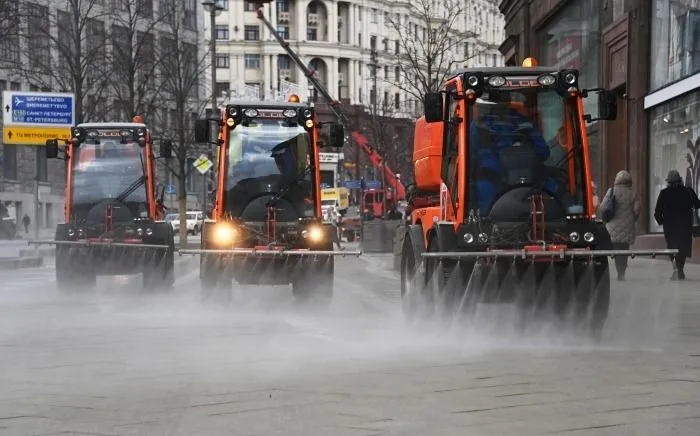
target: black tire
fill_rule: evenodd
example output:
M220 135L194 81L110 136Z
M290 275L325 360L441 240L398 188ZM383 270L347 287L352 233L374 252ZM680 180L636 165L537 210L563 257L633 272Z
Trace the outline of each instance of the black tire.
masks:
M425 277L420 275L419 276L418 265L410 237L407 235L404 239L401 255L400 272L401 293L403 313L408 322L412 322L416 320L420 317L420 311L423 305L423 293L425 286Z
M147 264L142 274L142 286L145 291L157 290L158 291L171 291L175 282L174 259L175 254L174 232L168 227L166 239L160 243L167 246L167 249L158 249L153 251L149 256L150 260Z
M89 265L81 264L75 259L72 256L71 250L65 248L57 247L55 261L56 286L58 291L67 294L84 293L94 291L96 284L96 275L92 270Z
M200 289L202 302L214 302L225 305L229 305L232 301L233 297L232 292L233 282L233 278L226 270L225 264L221 257L216 255L200 255Z
M321 309L325 309L329 307L332 301L334 292L334 256L328 256L317 260L315 264L307 266L302 274L292 282L292 292L297 304L310 305Z

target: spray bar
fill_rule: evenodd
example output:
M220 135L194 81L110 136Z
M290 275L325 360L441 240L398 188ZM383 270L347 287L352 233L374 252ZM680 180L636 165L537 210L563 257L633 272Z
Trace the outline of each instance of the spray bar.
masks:
M324 251L302 250L269 250L247 249L239 249L227 250L223 249L219 250L215 249L194 249L190 250L187 249L178 251L182 255L202 255L211 254L234 255L262 255L295 256L359 256L363 253L360 251Z
M456 259L465 258L486 258L509 257L520 257L524 259L528 257L586 257L590 258L594 257L607 256L611 257L620 256L629 256L633 258L636 256L650 256L654 258L658 255L675 255L679 251L675 249L660 249L658 250L595 250L591 251L575 250L558 250L540 251L512 250L481 252L433 252L423 253L422 256L428 258L452 258Z
M40 240L36 241L28 241L28 245L68 245L88 247L126 247L131 248L154 249L166 249L171 248L167 245L144 244L132 243L110 242L80 241L61 241Z

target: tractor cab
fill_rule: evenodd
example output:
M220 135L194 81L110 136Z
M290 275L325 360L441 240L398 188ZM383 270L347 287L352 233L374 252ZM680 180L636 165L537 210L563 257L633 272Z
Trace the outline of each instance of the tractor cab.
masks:
M439 174L441 180L450 180L449 194L452 204L446 205L445 212L453 221L486 220L505 227L529 222L535 206L543 208L546 221L561 221L571 217L592 218L595 214L592 201L590 158L585 122L592 117L583 114L583 97L592 91L579 89L578 71L531 66L481 69L469 68L456 73L445 85L444 92L426 95L425 122L444 122L445 138L443 160ZM614 119L616 115L615 97L608 90L596 89L600 94L600 120ZM458 201L463 206L458 209L452 206ZM460 173L467 177L456 177Z

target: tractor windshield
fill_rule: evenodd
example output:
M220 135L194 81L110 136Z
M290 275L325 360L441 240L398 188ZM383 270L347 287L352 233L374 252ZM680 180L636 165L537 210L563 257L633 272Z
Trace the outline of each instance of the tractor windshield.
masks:
M485 92L469 109L468 124L469 174L467 187L470 209L482 216L494 215L497 208L506 214L513 212L515 203L524 205L514 209L529 209L529 202L533 193L542 194L559 212L553 215L562 218L569 214L582 214L585 210L585 183L583 154L581 148L581 134L574 104L568 102L554 90L533 87Z
M114 220L128 221L134 218L147 216L147 193L142 179L144 175L142 157L143 149L135 142L123 143L113 138L91 138L76 148L71 159L72 171L72 212L77 221L104 222L104 210L108 204L119 209L118 213L113 211Z
M260 119L240 124L232 129L229 142L227 181L226 209L234 216L239 216L248 221L264 221L266 217L265 202L273 198L277 204L277 221L292 221L302 217L312 217L314 212L312 197L313 172L309 170L312 146L311 135L294 121L274 119Z

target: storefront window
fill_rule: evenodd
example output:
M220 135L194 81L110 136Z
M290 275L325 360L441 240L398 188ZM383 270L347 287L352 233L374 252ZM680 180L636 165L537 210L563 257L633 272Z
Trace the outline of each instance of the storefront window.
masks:
M655 222L653 214L658 194L666 185L665 179L669 170L674 169L678 170L684 178L686 186L692 187L696 192L700 190L700 91L677 98L650 110L649 179L650 230L658 232L662 230Z
M651 52L654 56L651 73L651 87L653 91L671 83L700 71L700 3L696 0L654 0L652 24L652 41Z
M599 27L600 0L574 0L561 11L538 32L540 59L542 65L559 69L577 69L580 73L579 83L582 88L595 88L599 86L599 62L601 41ZM602 163L600 149L600 144L595 123L588 126L589 140L593 176L593 180L600 185L600 178ZM598 116L598 93L591 93L584 101L585 112L594 116Z

